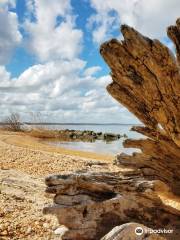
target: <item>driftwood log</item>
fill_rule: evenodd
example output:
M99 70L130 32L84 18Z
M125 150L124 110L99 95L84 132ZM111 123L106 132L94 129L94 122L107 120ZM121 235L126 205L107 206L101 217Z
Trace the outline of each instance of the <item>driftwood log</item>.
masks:
M46 192L54 194L54 205L50 206L44 208L44 213L56 214L60 224L65 225L69 229L61 239L75 240L126 239L121 236L105 235L115 227L122 224L130 222L134 222L145 225L150 228L155 229L161 228L172 230L171 234L161 234L166 239L180 239L180 209L174 207L163 202L158 193L169 193L179 200L180 190L180 20L177 20L176 25L168 28L168 35L175 44L176 50L176 56L164 45L157 40L152 40L142 35L132 28L123 24L121 28L124 40L120 42L114 39L103 44L100 49L101 54L111 69L112 82L107 88L108 92L119 102L122 104L142 122L143 126L133 127L133 130L146 136L147 137L138 140L128 139L124 142L124 147L139 148L142 153L134 153L132 156L124 154L120 154L116 157L115 164L119 167L119 171L110 173L80 172L63 175L50 176L46 178L46 183L47 187ZM123 166L130 167L128 171L121 171ZM147 239L161 239L152 237Z
M152 229L150 229L140 224L134 223L126 223L128 224L123 224L114 228L106 235L101 239L104 240L132 240L136 239L141 240L162 240L166 239L157 234L152 232ZM139 232L139 235L135 234L137 233ZM140 232L138 231L139 228ZM135 230L136 228L136 231Z

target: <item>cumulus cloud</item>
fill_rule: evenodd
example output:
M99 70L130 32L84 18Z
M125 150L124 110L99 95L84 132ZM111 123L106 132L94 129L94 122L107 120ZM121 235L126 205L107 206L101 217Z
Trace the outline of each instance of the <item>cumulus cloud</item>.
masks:
M92 66L94 67L90 67L85 70L84 73L85 76L92 75L96 74L97 72L101 71L101 67L99 66Z
M31 0L27 1L28 11L29 9L28 16L29 16L26 20L24 25L25 29L29 35L28 46L33 53L42 61L56 60L60 58L67 59L72 59L78 56L82 49L82 44L83 32L79 29L76 28L75 22L75 18L72 13L71 5L69 0L65 1L53 0L54 1L44 0Z
M6 87L4 86L9 85L11 76L9 72L7 72L5 66L0 66L0 77L1 81L0 84L3 88L3 86Z
M145 35L154 38L163 38L165 35L165 31L167 26L173 24L179 16L180 8L179 0L152 0L147 2L146 0L125 0L121 1L113 0L90 0L91 6L96 10L96 14L94 14L89 18L89 22L88 26L94 31L92 33L94 42L98 43L98 44L106 40L111 36L112 30L118 30L120 25L125 23L130 25L134 27Z
M0 17L1 24L0 29L0 49L1 53L0 60L0 94L1 102L0 109L2 119L11 112L17 112L21 114L24 120L29 120L29 112L41 113L44 120L54 122L122 122L130 123L137 120L121 106L110 96L106 93L106 85L111 81L111 77L107 75L102 75L102 70L100 66L95 66L87 67L85 61L78 58L82 48L83 32L76 27L76 18L73 13L70 0L64 1L55 0L51 1L47 0L26 0L28 10L25 16L25 21L23 24L25 40L30 51L33 54L39 59L38 63L28 68L17 77L12 77L3 64L4 60L8 58L14 48L21 42L22 38L21 34L18 29L18 21L16 13L9 11L10 7L14 7L15 0L2 0L0 4L1 8ZM114 19L114 13L107 11L106 6L103 1L104 9L104 14L103 19L107 18L102 28L101 16L97 14L89 20L89 27L96 26L97 22L100 29L98 34L94 33L97 37L96 41L100 41L103 36L111 33L105 30L114 23L118 24ZM111 28L112 32L115 29Z
M11 112L18 112L22 115L24 120L29 120L29 112L41 112L44 119L47 117L47 121L62 122L115 122L118 118L120 122L132 122L132 116L128 113L122 114L121 109L125 109L117 104L114 99L108 95L105 88L106 84L110 82L110 77L108 76L94 77L95 70L99 70L98 65L91 68L86 68L86 62L78 59L74 59L71 61L58 60L32 66L26 70L17 78L12 78L11 76L4 67L0 66L0 76L2 80L0 83L0 91L1 103L0 110L4 115L8 115Z
M6 64L9 59L15 47L17 47L20 43L22 39L22 36L18 28L18 23L17 14L13 12L9 11L9 6L14 6L14 1L7 1L3 0L0 4L0 50L0 64Z

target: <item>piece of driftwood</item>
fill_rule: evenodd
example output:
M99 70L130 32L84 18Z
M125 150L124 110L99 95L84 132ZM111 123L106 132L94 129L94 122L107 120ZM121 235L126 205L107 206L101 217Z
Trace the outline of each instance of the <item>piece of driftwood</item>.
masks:
M173 229L176 234L176 227L180 227L180 212L170 207L164 206L154 191L158 188L164 189L168 191L167 186L160 181L156 180L151 181L147 181L137 173L129 172L123 175L119 172L111 173L97 173L89 172L87 173L72 173L65 175L57 175L46 177L46 183L47 187L46 192L49 193L54 194L54 205L43 208L45 214L56 214L60 224L68 227L70 231L66 232L62 239L74 240L98 240L102 237L114 227L124 223L133 221L142 223L150 227Z
M140 224L134 223L129 223L118 226L114 228L105 236L100 240L104 240L142 240L165 240L165 238L153 232L153 229L150 229Z
M107 87L108 92L118 101L128 108L145 126L134 127L133 130L145 135L146 139L135 140L127 139L124 143L124 147L139 148L149 159L149 161L144 161L143 167L151 168L155 173L155 178L159 175L160 179L170 184L176 194L180 194L180 105L180 67L179 63L180 43L179 37L180 35L180 21L177 19L177 25L168 28L168 34L175 43L177 51L177 60L169 49L157 40L152 40L142 35L132 28L125 25L121 26L121 31L125 39L121 43L115 39L105 43L101 47L100 52L111 69L111 74L113 82ZM118 161L121 163L121 156Z
M120 42L114 39L102 45L100 50L101 54L111 69L112 82L107 88L108 92L118 101L122 104L138 118L144 125L133 127L133 130L147 137L138 140L128 139L124 142L124 147L139 148L142 153L134 153L132 156L124 154L119 154L116 158L114 162L119 168L119 172L110 173L80 172L50 176L46 178L47 192L54 195L54 204L44 208L44 214L56 214L60 224L64 225L69 229L62 238L68 240L92 240L107 239L107 233L117 226L130 222L134 222L142 224L153 229L169 229L174 231L170 234L162 235L166 239L171 239L176 240L180 239L180 210L164 203L159 196L159 192L173 193L177 198L180 194L180 64L180 20L177 20L177 24L168 28L168 36L172 39L175 44L177 57L165 46L157 40L152 40L142 35L132 28L124 25L120 28L125 40ZM122 167L128 167L129 171L121 171ZM160 239L151 236L147 239ZM117 238L110 236L112 240L124 238Z

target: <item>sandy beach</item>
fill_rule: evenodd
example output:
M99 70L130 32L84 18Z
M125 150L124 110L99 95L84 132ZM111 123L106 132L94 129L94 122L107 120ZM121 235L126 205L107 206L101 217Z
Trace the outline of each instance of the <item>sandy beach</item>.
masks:
M52 201L52 199L48 199L44 192L45 188L44 179L47 175L71 171L83 170L102 171L116 171L116 167L112 165L113 156L108 156L65 149L46 145L41 142L36 138L30 137L22 133L17 133L2 131L0 131L0 197L0 239L43 239L59 239L54 233L54 231L58 226L56 218L52 216L45 216L41 213L44 206ZM99 161L103 162L103 165L98 165Z
M114 159L113 155L103 155L91 152L83 152L74 150L51 146L42 142L42 140L32 137L26 135L28 134L21 132L17 133L2 131L0 133L0 156L1 160L0 164L1 168L11 168L22 171L26 173L31 174L38 176L44 176L48 174L52 174L64 171L71 171L82 170L86 163L92 159L99 160L109 163Z

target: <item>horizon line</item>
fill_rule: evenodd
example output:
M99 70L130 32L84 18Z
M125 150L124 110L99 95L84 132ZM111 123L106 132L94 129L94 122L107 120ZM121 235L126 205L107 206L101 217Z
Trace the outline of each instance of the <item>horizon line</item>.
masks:
M144 125L141 123L137 124L139 123L83 123L85 122L81 123L69 123L61 122L63 123L57 122L22 122L22 124L35 125ZM4 122L0 122L0 125L8 124L9 123Z

